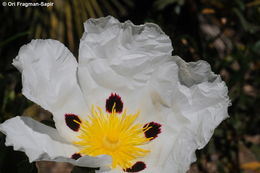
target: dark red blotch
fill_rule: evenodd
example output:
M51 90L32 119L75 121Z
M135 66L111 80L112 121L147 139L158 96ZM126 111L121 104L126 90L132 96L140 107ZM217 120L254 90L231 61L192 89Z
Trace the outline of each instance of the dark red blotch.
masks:
M143 126L150 129L144 132L146 138L150 138L152 137L151 141L152 140L157 137L158 137L158 134L161 133L161 125L159 123L151 122L146 124Z
M110 113L112 113L113 106L115 105L115 107L114 107L117 113L121 113L123 109L123 103L120 96L115 93L111 93L111 94L107 100L106 101L106 111Z
M144 162L140 161L136 162L131 168L124 169L124 172L138 172L144 170L146 168L146 164Z
M74 131L78 131L80 127L80 124L76 123L78 122L81 123L81 120L78 118L80 117L74 114L65 114L65 118L66 124L70 129ZM76 120L77 122L75 122Z
M82 157L80 153L74 153L71 157L71 158L76 160L80 158L81 157Z

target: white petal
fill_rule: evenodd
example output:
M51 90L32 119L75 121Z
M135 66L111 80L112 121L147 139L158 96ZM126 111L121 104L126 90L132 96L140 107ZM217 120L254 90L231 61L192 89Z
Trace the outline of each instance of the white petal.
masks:
M229 105L229 101L225 84L220 78L211 71L210 67L206 62L202 61L187 63L177 57L173 57L169 58L171 48L163 53L162 47L170 46L170 42L163 32L157 30L159 27L152 25L145 25L137 27L129 22L121 24L115 18L108 17L95 20L89 20L85 25L86 32L82 38L80 48L79 73L79 80L85 95L93 104L100 104L104 109L105 101L111 92L115 92L121 96L125 106L131 114L137 110L141 111L138 121L144 123L154 121L162 124L162 133L147 146L152 151L149 155L141 160L147 164L147 168L143 172L151 173L160 171L165 173L169 172L184 173L195 159L195 150L201 148L206 145L212 135L214 130L219 123L227 117L227 108ZM155 40L145 36L151 35L162 39ZM157 40L164 40L164 44ZM136 29L139 28L138 33Z
M83 98L83 96L77 82L76 74L77 68L77 62L69 50L60 42L53 40L33 40L32 42L20 48L18 56L14 59L13 64L20 70L22 74L23 94L29 99L53 113L56 127L59 132L65 137L70 140L75 140L75 133L65 125L64 113L72 113L83 116L87 113L87 108Z
M148 164L147 170L149 173L149 165L155 168L151 168L152 170L161 167L162 172L169 172L182 173L186 172L192 162L196 161L195 150L203 148L207 144L215 129L221 121L228 117L227 109L230 104L227 94L227 88L225 84L218 75L216 75L211 71L210 67L206 62L202 61L187 63L182 60L178 57L173 57L172 61L165 63L153 74L149 83L149 89L151 101L147 101L144 104L144 117L157 121L162 124L162 132L159 137L153 140L151 146L151 154L143 160ZM162 137L160 136L169 136L167 137ZM149 100L149 96L146 98Z
M207 143L212 135L214 130L221 121L228 117L227 108L230 104L227 94L227 88L222 80L211 71L210 67L205 61L194 62L190 64L185 62L177 57L173 57L172 61L166 62L159 67L152 73L151 77L146 86L134 92L124 95L125 100L131 99L131 101L141 112L138 121L144 123L153 121L162 124L161 133L153 140L148 144L143 147L152 151L145 157L139 159L147 164L147 168L140 172L149 173L163 172L168 173L182 173L186 172L192 162L196 161L195 150L204 147ZM131 103L126 102L128 106Z
M15 151L16 150L24 151L29 158L30 162L42 160L56 161L61 162L68 162L78 166L91 167L98 167L100 166L105 167L109 164L111 164L111 157L106 155L102 155L97 157L93 157L85 156L77 160L71 159L71 156L79 151L80 149L71 144L66 142L59 134L56 129L49 127L30 118L26 117L20 117L18 116L8 120L0 125L0 131L6 134L6 146L13 146Z
M213 73L210 68L209 64L204 61L199 61L196 63L190 63L188 64L184 62L179 63L180 71L179 69L180 82L178 85L179 91L176 95L176 97L181 98L174 105L178 106L181 113L185 118L189 120L192 125L190 126L190 130L196 133L197 137L196 141L200 148L204 147L212 135L214 130L219 123L224 119L228 117L227 109L230 105L230 101L227 94L228 93L228 89L225 83L221 80L220 76ZM192 75L192 82L189 78L186 72L190 72ZM183 74L182 71L186 71ZM197 131L193 130L196 129Z
M121 23L116 19L110 16L97 19L90 19L84 24L85 32L80 42L79 59L79 71L78 69L79 82L88 101L96 98L94 93L99 93L115 91L120 92L127 92L136 90L139 88L144 86L149 79L152 72L164 62L169 60L172 50L171 42L168 36L166 36L160 28L156 24L135 25L128 21Z

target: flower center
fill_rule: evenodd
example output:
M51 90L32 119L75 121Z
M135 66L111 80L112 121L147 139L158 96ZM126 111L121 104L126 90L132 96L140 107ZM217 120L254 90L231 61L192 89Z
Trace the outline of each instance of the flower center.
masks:
M119 139L116 137L111 136L107 136L106 138L105 136L103 143L103 147L107 149L107 150L114 151L118 148L119 144Z
M107 136L106 139L107 142L111 144L117 144L119 139L117 138L119 137L111 136Z
M100 107L95 108L94 106L92 107L91 114L87 120L83 120L80 125L80 130L79 141L73 142L81 147L81 149L79 153L91 156L96 156L104 154L110 155L112 158L112 168L116 168L118 166L124 169L131 167L136 159L144 156L150 151L141 148L140 146L145 144L152 139L147 137L143 134L151 127L145 126L139 123L134 123L139 114L139 112L135 114L127 114L125 110L122 114L118 115L115 109L115 104L111 112L112 113L104 113Z

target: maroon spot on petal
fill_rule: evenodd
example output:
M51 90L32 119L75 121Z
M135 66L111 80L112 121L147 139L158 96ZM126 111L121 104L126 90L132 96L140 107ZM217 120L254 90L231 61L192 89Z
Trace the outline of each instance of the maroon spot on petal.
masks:
M115 93L111 93L111 94L107 100L106 101L106 111L110 113L112 113L113 106L115 106L114 109L115 109L117 113L121 113L123 109L123 103L120 96Z
M76 160L80 158L81 157L82 157L80 153L74 153L71 157L71 158Z
M146 124L145 123L144 128L149 128L147 129L149 130L145 131L144 132L146 138L151 138L151 140L152 140L157 137L158 137L158 134L161 133L161 125L159 123L151 122Z
M124 169L124 172L138 172L144 170L146 168L146 164L144 162L140 161L136 162L131 168Z
M70 129L74 131L78 131L79 130L81 121L77 115L73 114L65 114L65 118L66 124Z

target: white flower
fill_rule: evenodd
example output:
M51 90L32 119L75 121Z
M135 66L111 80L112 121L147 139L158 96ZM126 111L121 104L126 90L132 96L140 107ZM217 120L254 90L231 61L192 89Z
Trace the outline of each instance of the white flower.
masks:
M53 113L56 129L49 127L29 118L18 116L7 121L0 125L0 130L6 134L6 145L25 152L31 161L44 160L67 162L80 166L91 167L100 167L99 172L113 172L184 173L195 160L195 150L203 148L207 143L212 135L215 128L222 120L228 117L227 110L229 103L226 86L219 76L212 73L208 63L202 61L187 63L177 56L171 56L172 48L171 41L156 24L148 24L137 26L128 21L121 23L113 17L106 17L97 19L90 19L84 24L85 32L80 43L78 63L69 50L60 42L53 40L34 40L21 48L13 63L22 73L23 93L27 98Z

